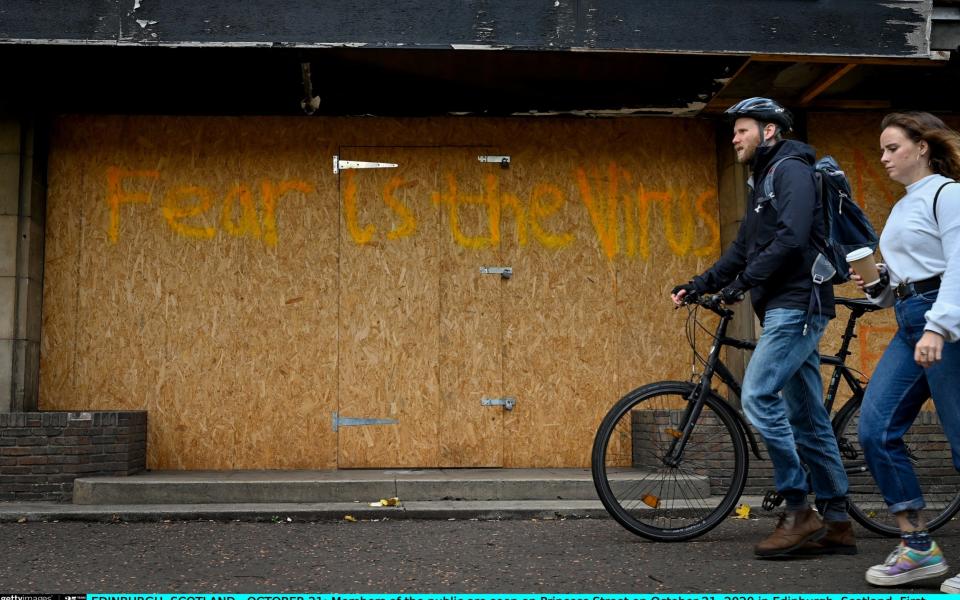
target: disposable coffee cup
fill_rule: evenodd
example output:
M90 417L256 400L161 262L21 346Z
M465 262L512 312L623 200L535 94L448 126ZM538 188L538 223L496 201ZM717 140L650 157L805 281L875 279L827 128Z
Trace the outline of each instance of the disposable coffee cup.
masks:
M865 288L878 284L880 280L880 276L873 255L873 250L868 247L864 247L853 251L846 255L846 260L855 272L863 279Z

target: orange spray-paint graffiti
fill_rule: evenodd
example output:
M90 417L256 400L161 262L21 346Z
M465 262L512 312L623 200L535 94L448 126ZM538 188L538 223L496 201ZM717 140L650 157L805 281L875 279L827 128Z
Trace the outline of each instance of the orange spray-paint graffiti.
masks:
M255 205L253 193L242 183L227 191L220 203L219 229L231 236L260 239L269 246L277 246L276 210L280 199L289 193L312 194L315 190L314 186L304 181L295 180L275 181L265 179L260 182L260 214ZM219 230L206 218L217 204L215 192L208 187L196 185L186 185L169 189L162 197L160 212L170 229L181 236L191 239L213 239ZM111 165L106 170L107 195L106 202L109 210L108 237L113 244L119 242L122 207L127 204L151 204L153 200L152 190L129 191L124 184L141 183L145 180L158 181L161 175L158 170L130 170Z
M859 344L859 367L862 372L868 375L872 372L887 346L892 336L898 329L893 326L873 326L865 325L860 328L858 336ZM872 349L875 346L877 350Z
M670 251L676 255L707 256L718 252L720 230L715 205L717 193L713 190L702 191L691 203L689 190L667 191L648 190L642 185L633 185L631 174L613 162L602 172L574 169L575 189L585 210L600 250L611 260L620 255L650 257L651 212L658 206L663 236ZM577 233L552 224L553 218L576 208L571 197L558 184L537 182L526 196L502 189L498 177L489 174L482 178L479 193L467 193L464 184L455 173L447 172L442 176L443 186L439 191L424 192L430 199L430 204L443 211L450 234L455 243L466 249L481 249L500 245L504 223L511 219L517 244L523 248L531 239L547 249L559 249L574 243ZM394 177L381 190L380 197L398 223L384 235L373 222L361 222L360 202L379 203L375 193L360 193L354 173L344 172L342 181L344 217L347 232L353 242L362 245L409 236L417 230L415 211L394 194L398 188L415 186L416 182ZM468 233L463 226L463 215L465 210L482 211L482 231Z
M426 209L443 211L444 221L454 242L465 249L480 249L499 246L506 225L520 247L532 242L554 251L571 245L585 233L571 225L570 211L584 210L600 251L611 261L618 256L649 258L654 241L662 242L676 256L706 256L719 252L719 230L715 189L694 193L687 189L652 190L634 182L631 173L612 162L604 170L576 168L572 173L574 186L539 181L527 191L503 189L497 175L487 174L477 183L452 172L443 173L441 190L417 190L418 182L394 175L376 189L360 189L354 171L345 171L340 182L342 213L346 236L358 245L400 240L418 234L418 218ZM270 247L278 244L277 211L280 199L289 194L314 195L318 188L307 181L262 179L255 187L241 182L222 192L203 185L182 185L163 190L160 170L136 170L110 166L106 171L109 240L115 244L120 240L121 216L128 205L151 205L157 197L160 215L169 229L178 235L193 240L210 240L221 234L260 240ZM469 210L471 228L465 228L465 213ZM381 208L372 212L370 203Z

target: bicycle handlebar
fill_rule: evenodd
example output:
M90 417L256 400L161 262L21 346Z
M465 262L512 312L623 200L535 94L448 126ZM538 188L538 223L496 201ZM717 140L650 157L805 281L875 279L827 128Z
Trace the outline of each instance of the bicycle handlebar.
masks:
M732 310L723 302L721 294L699 294L690 299L689 295L685 295L682 301L681 305L689 305L694 304L712 311L720 316L731 315L733 314Z

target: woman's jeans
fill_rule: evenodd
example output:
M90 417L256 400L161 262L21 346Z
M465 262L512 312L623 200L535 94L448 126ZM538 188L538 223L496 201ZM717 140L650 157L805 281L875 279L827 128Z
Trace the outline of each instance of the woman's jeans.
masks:
M776 490L791 502L791 498L805 502L809 487L805 463L810 470L810 480L818 504L842 499L841 506L845 506L848 483L828 414L824 407L818 344L829 319L819 315L813 316L807 335L802 334L807 311L779 308L766 311L763 331L746 370L741 398L745 414L764 440L773 465ZM842 507L835 520L846 519Z
M950 443L954 467L959 469L958 451L960 439L960 342L944 344L942 360L925 370L914 361L915 346L923 334L926 323L924 316L936 300L937 290L896 302L895 312L899 328L876 367L867 388L861 410L859 437L868 466L892 513L922 509L925 505L920 484L909 459L902 438L917 416L923 404L932 395L940 421Z

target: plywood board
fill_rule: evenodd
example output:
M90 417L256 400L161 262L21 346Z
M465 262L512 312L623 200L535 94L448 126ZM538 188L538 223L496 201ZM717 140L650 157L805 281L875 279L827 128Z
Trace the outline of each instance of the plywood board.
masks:
M58 225L47 265L71 262L76 266L66 276L51 268L45 281L46 351L41 355L42 409L146 409L149 413L148 464L151 468L327 468L335 466L335 440L327 416L335 405L335 284L335 186L320 200L313 162L300 153L316 144L315 138L297 138L298 129L271 130L269 120L114 117L67 119L59 123L54 156L63 156L64 168L54 165L51 176L73 192L51 193L48 218ZM75 334L57 323L73 314Z
M439 343L440 261L438 212L432 205L430 191L438 188L443 150L392 148L342 148L339 155L346 160L400 164L397 169L362 169L342 171L340 178L341 220L340 229L339 314L339 416L347 418L393 420L396 424L379 424L339 428L339 467L437 466L437 414L439 406Z
M517 407L506 415L505 466L588 466L591 441L602 416L622 393L636 386L682 372L687 354L677 351L683 324L670 326L669 318L675 315L668 297L660 292L673 280L663 258L674 248L677 271L693 270L718 251L709 222L699 225L699 241L684 230L671 237L672 247L660 232L657 198L668 195L669 185L689 185L683 194L690 227L696 227L695 202L700 198L708 220L716 213L714 162L706 145L701 152L695 143L692 158L668 157L666 151L646 152L678 125L670 121L634 123L572 121L511 128L509 138L529 140L527 145L504 146L502 153L511 153L511 178L501 191L505 255L515 274L507 284L504 317L504 388L517 397ZM709 129L684 131L685 139L702 139ZM641 215L637 207L641 199L651 212Z
M48 410L142 408L150 411L149 464L151 468L287 468L475 466L587 466L591 438L601 417L623 392L652 380L684 377L688 355L666 292L676 282L703 268L718 256L712 127L676 119L585 120L485 119L320 119L121 117L66 117L58 121L51 168L41 407ZM331 155L405 165L404 170L333 175ZM396 419L398 424L332 429L333 412L342 417ZM510 170L474 161L476 148L512 157ZM480 407L483 395L517 398L514 411ZM510 281L478 274L486 263L515 269ZM658 142L678 136L689 141L680 154ZM452 216L449 172L457 183L456 225Z
M497 164L479 163L479 156L489 154L478 148L450 148L444 151L439 192L435 197L440 215L441 278L440 283L440 364L439 467L497 467L503 464L503 421L506 407L482 404L483 400L506 399L510 392L504 385L502 365L504 324L502 319L505 291L512 280L496 274L481 274L481 267L508 267L501 250L502 242L501 188L513 173Z

